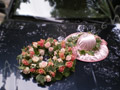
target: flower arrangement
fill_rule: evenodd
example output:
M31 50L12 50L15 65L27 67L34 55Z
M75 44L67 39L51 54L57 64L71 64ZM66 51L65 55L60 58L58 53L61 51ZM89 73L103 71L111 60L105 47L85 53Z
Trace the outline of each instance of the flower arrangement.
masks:
M61 78L64 77L68 77L72 71L73 73L75 69L75 64L76 60L75 60L76 58L72 51L72 47L68 46L65 41L58 42L57 40L52 38L48 38L47 40L41 39L39 40L41 41L33 42L32 45L28 45L28 46L23 48L22 51L22 52L17 58L19 61L19 69L21 69L24 74L29 74L34 77L35 77L36 81L40 84L44 85L45 82L49 82L59 80L63 79Z

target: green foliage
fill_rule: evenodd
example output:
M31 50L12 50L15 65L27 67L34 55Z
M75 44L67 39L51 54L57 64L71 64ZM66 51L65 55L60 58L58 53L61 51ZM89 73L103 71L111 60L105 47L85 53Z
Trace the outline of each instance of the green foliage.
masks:
M41 84L44 85L45 79L44 80L44 75L38 74L36 77L36 81Z

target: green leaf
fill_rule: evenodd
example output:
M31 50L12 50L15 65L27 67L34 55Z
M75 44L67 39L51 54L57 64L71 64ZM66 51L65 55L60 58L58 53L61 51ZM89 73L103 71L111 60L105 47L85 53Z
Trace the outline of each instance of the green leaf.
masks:
M20 69L22 70L26 67L21 66L17 68L19 68Z
M67 77L70 75L70 69L69 68L65 68L64 72L63 73L64 76Z
M88 54L93 56L94 55L94 51L89 51L87 52Z
M61 80L63 76L62 73L58 72L57 71L55 79L57 80Z
M30 60L27 62L32 63L32 59L28 59Z
M45 80L44 79L44 75L40 75L40 74L36 76L36 81L43 85L44 85Z
M17 56L17 60L22 60L22 55L21 54Z

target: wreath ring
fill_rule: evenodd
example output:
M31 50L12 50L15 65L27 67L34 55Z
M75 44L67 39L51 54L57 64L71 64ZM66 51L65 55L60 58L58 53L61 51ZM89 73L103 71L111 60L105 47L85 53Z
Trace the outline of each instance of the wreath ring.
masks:
M32 45L28 45L28 46L23 48L22 51L22 52L17 58L19 61L19 69L21 69L24 74L29 74L33 77L35 77L36 81L40 84L44 85L45 82L49 82L59 80L61 80L63 76L68 77L72 71L73 73L75 69L75 64L76 60L75 60L76 58L72 51L72 47L68 46L65 42L65 41L58 42L57 40L52 38L48 38L47 40L41 39L39 40L41 41L33 42Z

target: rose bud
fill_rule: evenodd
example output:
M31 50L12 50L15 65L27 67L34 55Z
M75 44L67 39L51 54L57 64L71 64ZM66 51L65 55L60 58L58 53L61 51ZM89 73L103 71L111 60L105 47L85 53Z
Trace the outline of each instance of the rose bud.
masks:
M32 59L32 61L36 63L37 62L39 61L39 57L37 56L33 56Z
M57 60L58 62L62 62L64 61L60 58L58 58Z
M45 50L41 49L39 49L40 56L41 54L43 56L45 54Z
M36 70L33 68L32 69L31 67L30 72L35 73Z
M36 71L40 74L44 74L45 73L44 69L39 69Z
M71 68L73 66L73 62L71 61L67 62L66 62L65 66L69 68Z
M39 63L39 67L41 68L45 68L46 67L48 63L45 61L43 61Z
M30 72L30 71L29 67L25 67L25 69L23 71L24 74L29 74Z
M49 81L50 83L51 79L50 75L46 75L45 79L48 83Z
M56 73L51 71L50 73L52 77L55 77L56 74L54 74Z
M59 67L58 71L62 73L62 71L63 73L65 68L66 67L63 66Z
M53 47L49 47L49 52L52 52L53 51Z
M48 48L52 45L50 44L52 43L48 42L46 44L45 42L45 47Z
M61 44L62 48L65 48L65 41L62 41Z
M41 47L45 46L44 45L45 40L41 39L42 40L38 41L38 45Z
M67 55L66 58L67 61L71 60L71 55Z
M57 57L55 56L53 56L53 60L57 60Z
M57 42L57 40L55 39L52 41Z
M29 65L29 63L26 59L22 59L22 63L25 65Z
M43 56L40 56L39 59L42 60L43 60Z

